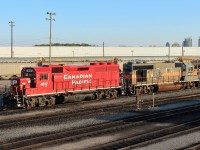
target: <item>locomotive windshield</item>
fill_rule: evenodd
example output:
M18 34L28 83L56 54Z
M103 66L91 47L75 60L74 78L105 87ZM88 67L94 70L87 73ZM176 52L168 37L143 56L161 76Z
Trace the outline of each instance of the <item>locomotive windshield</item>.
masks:
M35 78L36 76L35 71L31 68L25 68L24 70L23 68L21 75L22 77L26 77Z

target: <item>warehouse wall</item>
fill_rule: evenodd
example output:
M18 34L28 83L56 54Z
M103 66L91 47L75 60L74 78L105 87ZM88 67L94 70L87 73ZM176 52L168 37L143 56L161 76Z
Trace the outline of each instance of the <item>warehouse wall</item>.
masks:
M168 47L105 47L104 50L104 56L114 56L112 57L119 56L167 56L169 51ZM103 56L103 47L52 47L52 57L86 57L99 56ZM49 55L49 47L15 47L13 48L14 52L14 57L48 57ZM184 47L184 56L200 56L200 47ZM0 57L9 57L11 56L11 52L10 47L0 47ZM170 50L170 55L173 56L182 56L182 48L180 47L171 47Z

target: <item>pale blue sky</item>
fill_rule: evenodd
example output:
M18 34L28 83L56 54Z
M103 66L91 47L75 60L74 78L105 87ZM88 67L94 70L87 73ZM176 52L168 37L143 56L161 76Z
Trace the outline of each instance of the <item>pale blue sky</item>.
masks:
M132 46L145 46L152 45L163 46L168 40L171 44L178 41L179 45L186 37L192 37L193 41L193 46L197 46L197 41L200 34L200 0L1 0L0 9L0 46L5 46L10 45L10 30L9 21L15 21L14 34L14 45L21 46L27 46L35 44L48 43L49 41L49 21L44 19L49 17L46 13L47 11L57 13L54 17L56 20L53 24L52 30L53 42L68 43L86 43L96 45L101 45L104 40L106 46L117 46L121 45Z

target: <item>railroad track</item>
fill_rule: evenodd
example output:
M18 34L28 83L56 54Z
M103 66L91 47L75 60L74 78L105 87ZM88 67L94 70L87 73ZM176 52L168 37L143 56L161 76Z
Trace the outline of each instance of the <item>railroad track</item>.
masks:
M0 145L0 150L9 149L23 150L26 149L34 149L42 147L51 146L51 145L60 144L78 141L82 139L94 137L102 135L105 135L125 130L133 128L137 126L141 126L148 123L148 122L157 121L167 118L177 116L184 115L192 113L200 112L200 105L195 106L190 106L183 108L154 113L147 115L131 117L125 119L113 121L95 125L67 131L60 131L55 133L39 135L29 138L25 137L21 139L17 140L12 140L8 142L2 143ZM200 120L195 121L185 122L181 124L175 125L177 126L171 125L161 129L152 131L147 133L140 134L130 137L105 144L92 147L88 149L109 149L124 148L122 147L130 148L127 146L134 146L129 144L131 140L137 143L145 142L163 137L164 136L169 136L169 134L177 134L172 132L176 131L178 135L180 131L186 131L186 129L192 131L200 129Z
M200 129L200 119L196 120L194 120L185 122L177 125L171 125L173 126L166 127L163 129L161 129L137 135L135 135L125 138L112 142L107 143L105 144L99 145L92 147L88 148L91 150L98 150L105 149L103 150L110 149L114 149L127 150L142 147L146 146L150 144L162 141L166 139L173 138L177 136L183 135L197 131L199 131ZM190 146L189 146L186 148L192 150L200 148L200 143L197 143L197 144Z
M198 143L196 143L191 145L184 148L182 149L189 150L199 150L200 148L200 142Z
M142 134L137 136L132 136L125 139L122 139L117 141L102 145L91 148L90 148L91 150L94 149L96 150L101 149L116 149L125 150L137 148L141 147L154 143L159 142L166 139L171 138L175 138L173 137L178 136L193 132L200 130L200 119L198 120L192 121L184 123L170 127L165 128L160 130L154 131L147 133ZM196 146L194 147L195 149L196 147ZM193 147L191 148L193 149Z
M17 118L8 119L0 121L0 129L5 128L7 128L18 125L32 124L40 122L44 122L47 120L54 120L58 118L65 118L69 119L72 118L76 118L80 117L82 118L87 116L88 117L99 115L101 115L112 112L116 111L125 110L133 110L133 109L135 106L136 105L132 102L121 105L113 105L101 106L86 108L79 109L77 112L77 110L69 111L65 112L65 111L57 113L44 115L43 114L30 116L22 117L15 119Z
M61 118L69 118L67 119L74 118L78 118L89 117L97 115L102 115L107 114L112 112L129 111L135 110L138 108L137 107L134 101L130 101L132 102L127 102L116 104L105 105L93 107L89 107L81 108L73 110L65 111L63 108L63 111L55 113L44 114L42 113L36 115L30 116L21 116L17 118L14 118L2 120L0 122L0 129L3 128L9 128L14 126L18 126L28 124L34 124L40 122L46 122L46 120L55 120ZM158 106L160 104L168 103L176 101L178 101L189 98L189 97L200 96L200 94L194 94L190 95L177 97L176 98L175 100L174 97L169 97L162 99L157 99L155 103L155 106ZM148 100L143 102L142 107L147 108L151 105L152 105L152 100Z
M79 108L77 111L76 109L67 111L64 110L60 112L54 113L44 114L40 114L29 116L21 116L17 118L15 118L3 120L0 121L0 128L6 128L18 125L32 124L40 122L44 122L47 120L55 120L55 118L76 118L80 117L82 118L87 116L87 117L91 116L107 114L112 112L129 111L131 110L132 111L137 109L137 107L134 101L130 102L127 102L116 104L105 105L101 106L91 107ZM200 96L200 94L191 94L193 95L181 96L177 96L176 98L172 97L163 98L161 99L157 99L155 102L155 106L158 106L159 104L168 103L176 101L178 101L189 98L189 97ZM146 107L147 109L151 104L152 106L152 100L148 100L143 102L142 107Z
M0 109L0 115L6 115L18 113L23 113L36 111L41 110L47 110L59 108L64 108L73 106L78 105L82 106L80 105L86 104L110 101L115 101L117 99L121 99L122 101L128 98L132 98L135 99L134 96L126 97L128 96L120 96L122 97L118 97L115 99L101 99L99 102L99 100L81 101L81 102L79 101L68 103L58 105L54 105L50 107L37 107L30 109L17 109L11 110L13 109L6 109L6 112L5 109ZM191 89L176 91L172 91L156 93L155 96L156 101L158 101L162 99L166 99L167 98L172 99L176 97L178 98L184 96L191 96L196 94L197 95L199 94L200 96L199 89L200 88L195 88L197 89ZM146 94L143 95L145 101L152 101L152 95ZM170 96L171 94L175 94L174 96ZM169 102L171 102L170 100Z

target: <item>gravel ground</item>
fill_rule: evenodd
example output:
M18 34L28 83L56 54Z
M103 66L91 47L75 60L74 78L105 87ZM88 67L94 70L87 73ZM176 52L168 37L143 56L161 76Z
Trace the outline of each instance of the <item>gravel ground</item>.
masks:
M49 149L53 150L62 149L68 150L77 149L91 149L88 147L91 147L97 145L114 141L119 139L128 137L132 135L133 133L137 132L137 134L147 130L155 129L155 127L159 128L162 127L166 127L172 125L172 123L150 123L150 121L147 125L135 128L136 129L129 129L122 132L110 134L108 135L99 136L92 138L87 138L73 143L73 142L56 146L41 148L41 150L45 150ZM182 148L188 145L189 144L195 143L199 141L198 136L199 136L199 132L198 134L194 133L195 134L190 134L190 136L187 135L177 139L175 138L171 140L170 138L169 143L167 139L165 142L158 143L159 146L158 147L155 143L151 148L151 146L142 148L145 150L147 149L150 150L155 150L153 149L163 150L163 146L165 150L178 148ZM187 138L192 138L189 140L187 140ZM183 145L182 142L185 142ZM165 144L167 145L169 146L165 146ZM192 139L195 138L194 140ZM187 142L184 141L186 140Z
M1 136L0 141L1 142L16 138L17 138L34 135L35 134L45 133L55 131L65 130L69 130L75 128L79 128L84 126L97 124L129 116L134 116L140 114L140 112L135 113L133 109L133 112L127 112L119 113L103 116L99 116L91 118L80 119L74 120L67 120L66 118L66 122L58 123L59 122L49 124L47 125L42 125L26 127L21 126L9 129L0 129ZM87 147L90 143L91 142L96 144L96 143L100 144L101 143L107 142L112 140L115 139L115 135L117 137L122 136L119 134L114 135L104 136L100 138L99 137L93 138L89 140L84 140L74 144L65 144L58 146L47 148L46 149L58 150L59 149L78 149L83 148L83 146ZM179 137L181 138L180 140L176 140L177 138L173 139L175 140L170 139L169 142L172 141L172 144L166 144L166 141L143 148L146 149L161 149L165 148L164 144L168 145L169 147L165 149L173 149L179 146L184 143L185 144L184 138L187 142L189 138L191 142L196 142L197 138L194 137L200 137L200 133L198 132L193 134L187 135L190 137L185 136ZM149 108L151 110L149 111L162 110L174 108L181 107L183 106L196 104L200 103L200 98L193 98L189 101L180 102L159 106L161 107ZM53 109L55 110L35 111L30 113L16 114L9 116L0 116L0 120L5 119L9 117L19 117L23 115L35 115L43 113L55 113L62 110L58 109ZM175 97L179 95L188 94L188 92L183 91L179 91L175 93L172 93L170 95ZM165 96L169 96L169 94L170 93L164 93L162 94L157 94L156 93L155 98L159 98ZM119 99L115 101L102 102L102 104L109 103L114 103L122 101L122 100ZM99 105L96 103L91 103L89 104L83 105L82 108L86 106L90 106ZM146 95L145 94L144 99L149 99L153 96L151 95ZM191 91L193 93L198 93L200 89L196 89ZM130 101L131 101L136 98L132 97L127 98L129 99L123 101ZM160 143L164 143L159 148L158 147ZM160 124L160 126L164 126L167 124ZM66 110L68 109L70 108L66 108ZM80 147L76 147L79 146L80 144ZM155 146L153 147L150 146Z
M65 122L61 123L55 123L47 125L40 125L36 126L24 127L22 126L9 129L0 129L1 137L0 142L6 141L12 139L17 138L34 135L35 134L47 133L48 132L64 130L69 130L75 128L79 128L84 126L97 124L117 119L129 116L134 116L140 114L140 112L121 112L123 113L119 113L102 116L98 116L93 118L80 119L76 120L69 120ZM65 144L62 145L49 148L43 148L46 149L53 149L51 150L58 149L78 149L89 146L106 142L114 140L117 138L124 136L120 134L114 134L116 135L103 136L90 139L81 140L81 141L77 143ZM190 105L200 103L200 101L186 101L188 102L183 102L172 104L164 105L159 108L152 108L151 111L154 111L160 109L167 109L185 106L186 105ZM167 123L159 123L155 125L158 126L167 126L171 124ZM127 133L123 133L125 137L126 136L131 133L130 129ZM194 138L190 139L195 142ZM182 143L178 140L175 140L180 143ZM193 136L193 134L190 135Z
M18 138L28 136L30 136L34 134L45 133L56 131L65 130L69 130L75 128L79 128L84 126L96 124L106 122L105 120L98 120L93 118L90 118L86 119L69 121L64 123L58 124L51 124L43 126L37 126L23 127L19 127L15 128L7 129L0 130L1 135L0 142L2 142L13 139L14 138Z
M139 113L123 112L125 113L110 114L112 115L103 116L99 116L92 118L81 119L73 120L69 120L65 122L61 123L57 123L57 122L47 125L41 125L26 127L17 127L9 129L0 129L1 136L0 142L2 142L16 138L28 136L35 134L47 133L50 132L64 130L68 130L76 128L84 127L85 126L97 124L114 120L122 118L129 116L134 116L138 114ZM43 124L42 122L41 124Z
M181 136L174 138L166 140L165 141L150 145L145 147L139 148L136 149L139 150L167 150L182 149L187 146L193 144L200 142L200 131L198 132L196 132L184 135L185 136Z
M191 100L187 101L180 102L176 102L168 104L160 105L159 107L149 108L149 111L164 110L173 109L177 108L191 105L200 104L200 98L191 98Z
M89 147L105 143L110 142L119 138L125 137L131 135L134 131L134 129L131 129L122 133L118 133L110 135L108 135L92 138L85 139L78 142L65 144L57 146L50 147L44 148L39 149L42 150L50 150L48 149L55 150L59 150L66 149L64 150L81 149L86 149ZM197 142L200 141L199 136L200 138L200 132L196 132L183 136L181 136L177 138L170 139L160 143L151 145L146 147L140 148L142 150L168 150L173 150L177 148L182 148L186 146ZM192 105L195 104L199 104L200 102L200 101L189 101L185 102L179 102L171 104L163 105L160 107L150 109L150 111L163 110L172 109L170 108L175 108ZM148 125L148 129L154 128L155 126L159 128L160 127L172 125L171 123L167 123L163 122L164 123L160 123L152 124L152 126L150 122ZM102 118L109 119L113 120L119 117L119 112L118 114L114 114L106 116L96 117L98 118ZM132 113L120 113L121 117L126 116L126 114L130 116L131 114ZM146 128L144 127L140 128L139 130L142 131L144 130L141 128ZM137 115L137 112L136 114L132 114L133 115ZM138 132L138 128L137 127L137 132ZM190 138L190 140L187 139Z

